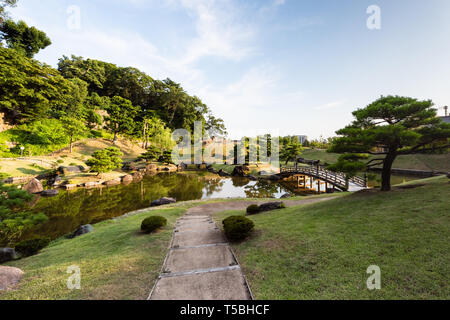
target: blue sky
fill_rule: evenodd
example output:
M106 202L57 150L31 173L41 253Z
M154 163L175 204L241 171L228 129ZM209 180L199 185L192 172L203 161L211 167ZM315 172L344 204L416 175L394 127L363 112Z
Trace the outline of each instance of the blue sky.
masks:
M197 95L220 117L224 119L232 137L265 133L280 134L305 134L313 138L333 136L335 131L352 121L351 111L363 107L382 95L395 94L433 100L438 108L450 104L450 1L446 0L251 0L57 0L19 0L18 7L10 10L14 19L21 19L45 31L54 43L35 57L55 67L61 55L73 54L139 68L157 79L170 78L181 83L190 94ZM368 30L366 23L369 15L365 12L371 4L381 8L381 30ZM79 29L70 29L66 23L71 16L67 11L73 4L80 8L81 25Z

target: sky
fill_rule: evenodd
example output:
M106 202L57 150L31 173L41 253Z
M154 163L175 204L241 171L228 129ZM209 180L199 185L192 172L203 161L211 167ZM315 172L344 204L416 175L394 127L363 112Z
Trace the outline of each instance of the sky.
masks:
M440 0L207 0L19 0L17 7L9 10L14 19L21 19L46 32L53 44L34 57L55 67L63 55L75 55L114 63L124 67L137 67L155 79L169 78L181 84L189 94L199 96L217 116L224 119L231 138L269 133L276 135L305 135L314 138L335 136L335 131L352 122L352 111L364 107L383 95L401 95L433 100L442 116L444 106L450 104L450 0ZM367 9L374 4L379 10L379 15L374 16L375 12Z

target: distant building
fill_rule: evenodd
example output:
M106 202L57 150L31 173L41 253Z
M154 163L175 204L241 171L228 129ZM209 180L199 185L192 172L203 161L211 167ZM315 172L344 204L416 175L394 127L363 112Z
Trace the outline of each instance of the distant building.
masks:
M308 136L304 135L298 135L296 136L298 139L299 143L303 145L308 139Z

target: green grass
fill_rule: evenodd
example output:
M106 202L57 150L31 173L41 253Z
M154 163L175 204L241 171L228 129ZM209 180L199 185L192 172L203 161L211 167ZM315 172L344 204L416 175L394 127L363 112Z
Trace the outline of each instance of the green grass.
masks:
M255 223L255 230L249 240L233 246L256 299L450 299L449 273L450 247L449 183L447 177L436 177L400 185L425 184L412 189L397 189L387 193L372 191L356 193L321 203L296 207L250 216ZM369 275L365 272L370 265L378 265L381 269L381 290L369 291L365 285ZM221 220L233 214L244 214L244 212L227 212L216 215L216 220Z
M7 265L17 267L26 273L17 290L0 294L0 299L99 299L146 299L158 275L169 245L175 220L185 212L185 208L173 208L150 211L115 220L104 221L95 225L93 232L75 239L60 239L55 241L38 255L8 263ZM140 226L143 219L153 215L161 215L167 218L168 222L166 227L154 234L146 235L140 232ZM70 265L78 265L81 269L81 290L67 290L67 280L70 275L65 272Z
M399 156L395 161L393 166L394 168L403 169L419 170L449 172L450 170L450 153L445 154L419 154ZM312 160L321 160L322 163L328 163L330 164L335 163L340 155L333 153L327 153L326 150L309 149L305 149L302 154L301 157ZM373 156L368 159L374 158Z

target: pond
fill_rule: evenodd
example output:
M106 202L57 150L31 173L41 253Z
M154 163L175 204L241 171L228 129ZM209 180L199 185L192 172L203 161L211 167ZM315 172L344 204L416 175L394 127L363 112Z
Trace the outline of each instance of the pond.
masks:
M244 178L224 178L205 172L187 172L183 173L164 173L144 177L141 181L125 185L104 188L86 189L80 189L72 191L60 191L60 195L50 198L36 196L31 209L36 212L41 212L47 215L49 219L46 223L32 230L24 235L24 239L36 237L47 237L54 239L73 231L81 225L92 224L119 216L129 212L149 207L152 201L164 197L171 197L181 201L224 198L278 198L287 193L305 196L315 194L314 190L296 189L296 185L284 182L276 182L265 180L254 181ZM378 178L374 175L373 184L377 183ZM395 181L400 183L403 178L397 177Z

